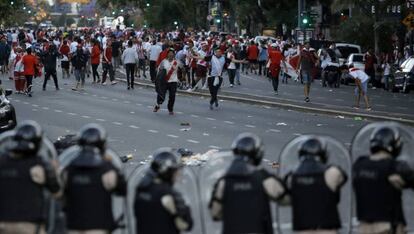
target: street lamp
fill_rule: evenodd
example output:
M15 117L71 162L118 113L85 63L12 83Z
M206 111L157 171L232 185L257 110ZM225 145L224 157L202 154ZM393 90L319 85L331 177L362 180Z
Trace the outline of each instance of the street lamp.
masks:
M150 7L150 3L146 3L146 6L149 7Z
M178 25L178 22L176 21L174 21L174 25Z
M122 13L125 11L122 9L119 11Z
M112 15L115 15L115 11L114 12L113 10Z
M13 5L14 5L14 1L11 1L10 4Z

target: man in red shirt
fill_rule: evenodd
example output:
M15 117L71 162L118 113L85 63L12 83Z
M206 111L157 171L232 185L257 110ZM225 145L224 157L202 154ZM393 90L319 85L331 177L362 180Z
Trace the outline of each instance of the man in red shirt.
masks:
M62 72L62 78L65 79L65 74L68 79L69 77L69 65L70 67L69 58L70 48L67 40L63 40L62 44L59 49L59 52L62 56L61 62Z
M115 73L113 68L112 59L112 42L109 38L107 41L107 44L104 50L103 55L102 62L103 70L102 81L102 85L106 85L106 77L109 72L109 74L110 80L112 85L116 84L118 82L116 82L114 77Z
M286 70L286 64L284 60L284 58L276 43L273 43L269 49L268 50L270 66L269 67L269 71L270 77L272 81L272 85L276 96L278 94L279 76L281 68L281 64L283 63L283 66Z
M257 74L257 66L258 60L259 50L257 46L254 41L251 41L251 45L247 47L247 56L249 63L249 68L252 73L254 69L254 73ZM247 75L248 73L247 74L248 69L247 68L246 73Z
M32 81L35 74L35 69L37 65L37 60L35 56L33 55L32 54L32 50L30 47L26 50L27 54L22 58L22 63L24 67L24 74L26 79L26 83L27 87L25 93L27 95L32 98L32 94L31 90L32 86Z

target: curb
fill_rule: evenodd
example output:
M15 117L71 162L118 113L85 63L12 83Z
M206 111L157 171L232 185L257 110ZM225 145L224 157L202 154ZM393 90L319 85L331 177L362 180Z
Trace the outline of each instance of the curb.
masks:
M225 100L230 101L240 102L249 104L276 107L287 109L291 109L304 112L313 113L325 114L330 115L338 115L355 118L356 117L364 118L372 120L381 121L394 121L414 126L414 119L401 118L389 116L382 116L373 114L359 113L353 113L355 112L337 110L312 107L308 107L299 105L274 101L258 100L250 98L233 96L226 94L219 94L218 98ZM205 93L197 92L188 92L180 90L177 90L177 93L186 96L195 96L210 97L210 95ZM153 84L139 82L135 81L134 84L142 87L155 89L155 85ZM126 79L117 78L115 79L122 82L126 82Z

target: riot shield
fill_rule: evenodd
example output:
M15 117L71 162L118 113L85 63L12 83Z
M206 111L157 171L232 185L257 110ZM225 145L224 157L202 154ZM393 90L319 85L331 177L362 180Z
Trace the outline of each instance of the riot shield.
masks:
M126 199L122 197L118 196L114 194L112 197L112 207L113 215L119 227L124 228L123 226L126 225L125 221ZM70 147L61 154L58 159L59 161L59 172L61 172L70 165L73 160L74 160L80 155L79 152L82 148L77 145ZM111 149L106 149L105 156L109 158L115 168L119 169L121 171L122 167L122 163L119 156ZM57 210L61 211L60 212L60 216L64 216L63 212L61 209L61 204L58 204ZM63 233L58 231L57 233ZM63 227L58 227L61 228Z
M56 210L54 208L56 205L56 200L52 198L50 193L45 190L44 192L45 196L45 201L46 201L45 205L47 213L48 220L47 221L47 232L52 234L55 229ZM52 142L45 136L43 136L41 146L38 152L38 156L44 160L49 162L57 159L57 153ZM5 132L0 135L0 156L5 156L15 144L13 138L15 134L15 130Z
M300 162L299 159L299 152L301 145L309 139L317 137L326 147L328 158L327 165L334 165L338 166L344 170L348 177L348 180L341 189L340 198L340 202L338 206L341 222L341 228L338 233L351 233L352 197L352 185L350 180L351 176L351 159L348 150L339 142L332 137L324 136L302 135L289 142L283 149L279 157L280 168L279 169L278 174L280 178L285 178L290 173L294 171L298 166ZM293 226L292 221L293 219L291 206L286 206L278 205L276 219L279 232L277 233L293 233Z
M196 177L194 173L189 167L184 167L180 170L180 174L177 181L175 182L174 187L177 191L181 193L187 205L189 205L191 210L192 217L194 222L193 227L191 231L184 233L195 234L202 234L202 230L201 221L199 215L200 214L199 199L197 189L197 182ZM132 172L128 178L128 188L127 205L129 232L127 233L134 234L139 234L136 230L136 220L134 210L134 202L136 193L136 189L139 184L149 170L150 170L149 163L145 165L137 166ZM157 225L163 225L161 222ZM155 223L157 222L155 219Z
M217 222L212 219L208 206L212 196L213 188L218 179L224 176L234 159L234 154L228 150L224 152L217 152L204 164L200 170L199 175L199 187L201 202L201 217L203 221L204 229L204 234L222 234L222 222L220 221ZM273 202L271 205L272 215L274 217L275 206ZM275 222L272 226L275 227Z
M399 131L401 139L402 144L402 149L400 154L396 160L404 161L414 170L414 129L408 126L403 125L395 122L376 122L366 125L360 129L354 137L352 141L351 152L352 158L354 162L361 156L368 156L371 154L370 149L370 142L371 136L373 132L380 128L385 127L390 127L395 129ZM414 194L412 190L405 190L403 193L403 206L404 212L407 222L407 226L410 233L414 232L414 210L412 209L412 205L414 202Z

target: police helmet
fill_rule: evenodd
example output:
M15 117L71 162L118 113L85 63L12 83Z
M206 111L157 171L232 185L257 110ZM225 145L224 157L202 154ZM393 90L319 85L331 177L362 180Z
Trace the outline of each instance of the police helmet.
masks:
M156 176L165 182L171 183L172 185L173 181L173 177L175 172L180 168L181 168L181 164L178 157L171 148L161 148L157 150L156 150L153 155L153 160L151 164L151 168L153 172L155 172Z
M264 155L264 147L261 139L256 135L252 133L243 133L239 135L238 135L234 141L233 140L232 147L233 153L238 156L247 157L252 164L256 165L256 166L260 164L262 159Z
M25 121L17 127L15 134L13 138L15 143L12 148L12 151L16 153L23 154L27 156L33 156L37 154L40 148L42 141L43 135L43 131L40 125L37 122L29 120L31 121Z
M82 127L79 133L78 138L78 145L85 147L89 146L92 147L97 147L103 153L106 149L106 145L107 135L105 129L101 126L97 124L91 123L93 124L88 124Z
M401 151L403 143L402 143L399 131L397 129L390 127L382 127L375 130L374 131L371 136L370 141L370 147L371 153L375 154L376 153L380 151L385 151L389 153L394 157L398 157Z
M299 153L299 158L308 157L318 158L321 162L326 163L327 161L327 152L326 147L321 140L318 139L314 137L307 140L300 146Z

